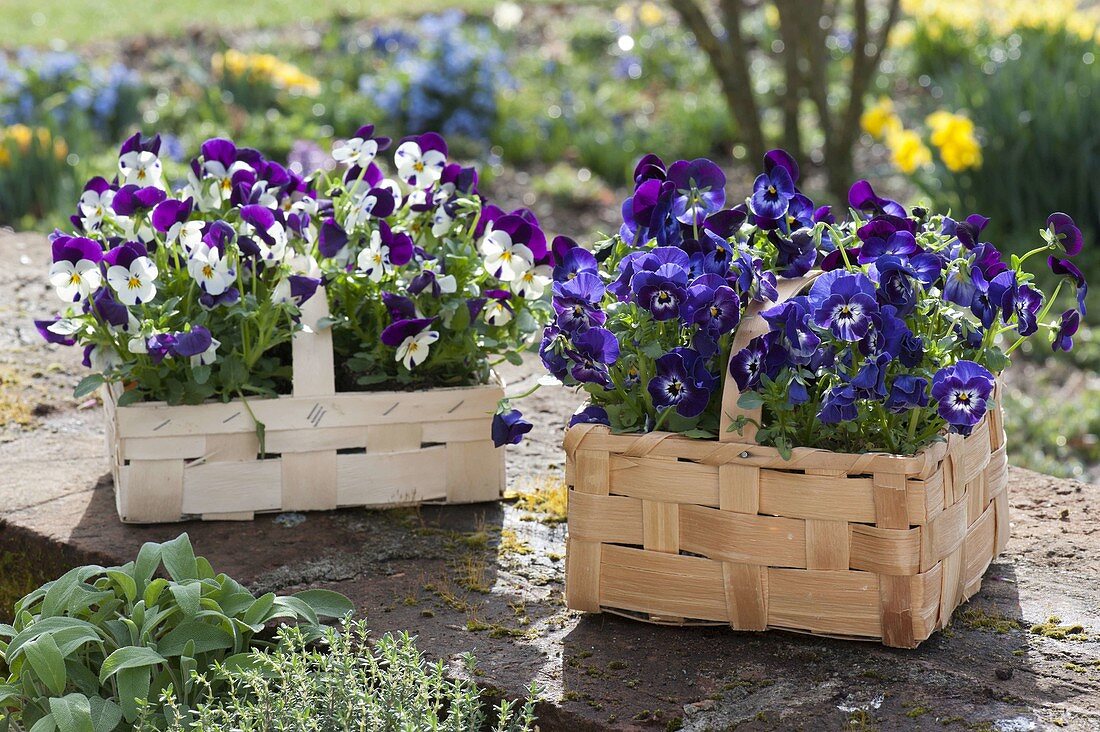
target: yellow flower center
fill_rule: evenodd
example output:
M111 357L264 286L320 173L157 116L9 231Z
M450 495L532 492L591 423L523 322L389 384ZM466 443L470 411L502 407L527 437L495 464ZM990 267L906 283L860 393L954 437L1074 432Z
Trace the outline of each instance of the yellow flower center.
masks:
M202 273L205 278L212 278L214 271L213 267L209 264L205 264L202 269Z
M140 288L142 283L138 277L132 275L129 279L127 285L128 289L136 289Z
M414 170L419 173L424 171L425 167L422 162L419 161L413 164Z
M71 274L70 281L70 285L77 285L81 283L81 275L75 272Z

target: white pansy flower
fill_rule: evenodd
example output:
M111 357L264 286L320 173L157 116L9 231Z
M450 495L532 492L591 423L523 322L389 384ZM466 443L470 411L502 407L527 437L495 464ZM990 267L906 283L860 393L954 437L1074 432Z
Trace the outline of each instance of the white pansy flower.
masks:
M547 265L540 265L528 269L511 282L512 291L517 295L532 300L536 300L542 297L546 289L552 281L552 269Z
M512 282L534 265L534 255L530 248L520 243L513 243L510 235L506 232L494 229L489 231L483 239L480 248L481 252L485 258L485 267L488 272L494 274L499 271L498 278L505 282Z
M483 315L485 322L493 326L501 326L505 325L512 320L513 315L512 311L507 305L505 301L491 298L484 308Z
M379 282L390 269L389 247L382 244L380 231L375 230L371 235L369 245L358 254L357 261L358 269L367 275L372 282Z
M333 159L350 167L354 165L366 166L373 161L378 151L378 144L376 140L354 137L335 144L332 153Z
M399 146L395 153L395 163L397 167L399 177L408 184L422 190L429 188L439 180L445 167L446 159L445 155L438 150L429 149L424 152L416 141L406 141Z
M413 366L418 365L428 357L430 345L438 340L441 335L435 330L426 330L414 335L406 337L396 350L395 360L404 364L407 369L412 370Z
M446 294L454 294L457 290L457 279L452 275L445 275L435 279L440 288L441 293Z
M87 298L91 293L99 289L102 283L102 276L98 264L86 259L81 259L75 263L65 260L54 262L49 271L49 281L54 287L60 299L69 302Z
M199 366L210 365L216 362L216 354L218 347L222 344L218 340L212 338L210 346L202 353L190 357L190 364L193 369Z
M97 229L110 210L116 192L109 189L99 192L89 189L82 193L78 206L82 227L86 230Z
M234 280L234 275L229 268L227 259L221 256L217 248L209 246L201 242L191 250L187 266L189 274L209 295L216 296L225 292Z
M132 184L144 187L153 186L160 187L162 180L162 165L157 155L150 151L134 150L120 156L118 165L120 174L122 178L121 185L128 185Z
M454 220L441 205L433 214L432 223L432 233L436 238L440 238L451 230Z
M147 257L136 257L129 267L118 265L111 266L107 272L107 281L115 291L120 302L127 306L148 302L154 298L157 291L155 280L159 273L156 264Z

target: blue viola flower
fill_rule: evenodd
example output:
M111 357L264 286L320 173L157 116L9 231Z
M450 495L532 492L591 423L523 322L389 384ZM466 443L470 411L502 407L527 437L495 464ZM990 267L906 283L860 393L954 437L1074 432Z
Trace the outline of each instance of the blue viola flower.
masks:
M928 382L925 378L909 374L901 374L895 378L891 385L889 394L885 405L888 410L894 413L902 413L914 408L925 407L928 403Z
M712 274L707 274L696 279L688 289L688 301L685 310L691 321L708 333L719 335L731 332L736 328L740 320L741 310L741 302L736 292L726 284L724 279Z
M849 205L854 209L861 212L876 215L886 214L903 218L907 215L904 207L895 201L876 195L870 183L862 179L855 182L849 190L848 199Z
M509 444L519 444L522 440L524 435L531 431L533 425L522 418L522 413L514 408L507 411L494 414L491 429L492 439L496 448Z
M598 308L605 294L605 288L599 274L584 272L569 280L554 283L552 303L556 313L558 326L567 333L579 332L604 323L607 316Z
M549 326L544 329L543 336L539 349L539 354L545 368L557 379L564 380L568 372L567 343L565 336L557 326Z
M871 264L884 255L893 255L900 258L906 258L918 254L922 251L913 234L903 230L890 233L886 236L873 236L863 242L858 259L860 264Z
M716 212L707 217L702 227L706 230L713 233L723 240L728 240L736 234L747 219L747 210L743 203L730 209L724 209Z
M750 340L749 344L730 359L729 369L730 375L734 378L740 392L752 391L759 387L763 375L774 379L784 365L785 354L779 353L782 349L775 346L780 334L770 332Z
M858 416L858 409L856 405L856 389L850 384L844 384L832 388L826 394L817 416L820 421L825 424L835 424L845 421L855 420Z
M887 369L892 360L891 353L882 352L866 359L850 382L860 398L880 400L884 399L887 395L885 383Z
M743 296L761 302L778 300L777 280L775 273L764 269L763 261L747 251L742 251L731 263L731 282L736 290Z
M641 271L633 277L631 285L637 302L651 313L655 320L662 321L679 317L687 298L686 288L688 276L687 270L674 264L663 264L655 271Z
M579 246L570 249L561 257L558 264L553 268L553 281L558 282L570 280L582 273L598 274L598 264L594 255L589 251Z
M1086 297L1088 290L1087 282L1081 270L1068 259L1048 256L1048 266L1055 275L1069 279L1076 288L1078 306L1082 315L1087 314L1086 305Z
M598 424L610 426L610 422L609 417L605 409L601 406L589 404L584 407L572 415L567 426L571 427L577 424Z
M987 402L994 388L995 380L993 374L975 362L964 360L938 370L933 378L931 394L938 404L937 408L938 414L949 424L950 430L967 436L984 416L987 410Z
M659 411L675 407L677 414L685 418L695 417L705 411L718 380L706 368L705 361L695 349L685 348L676 348L656 360L656 375L649 381L647 388L655 406Z
M969 306L972 312L985 329L989 329L997 318L1000 303L996 291L991 293L989 284L979 269L972 272L973 277L974 293Z
M655 179L661 181L665 180L667 176L665 164L661 158L655 154L650 153L643 156L636 165L633 175L633 179L636 185L650 179Z
M811 270L816 261L817 253L812 232L809 228L802 228L793 232L789 238L785 238L778 236L769 236L769 240L776 246L778 253L776 261L777 273L780 277L789 278L801 277Z
M636 271L640 271L640 262L649 253L644 251L631 251L618 263L618 277L605 289L620 301L627 301L631 294L630 284Z
M1083 238L1080 230L1069 215L1057 211L1048 217L1046 224L1052 242L1068 256L1074 256L1080 252L1083 246Z
M770 220L778 220L783 218L787 213L790 203L796 192L795 186L787 167L777 165L770 170L759 175L754 182L753 193L749 200L749 209L755 216Z
M620 350L618 342L614 334L602 327L593 327L572 337L572 348L567 352L573 364L569 372L575 380L582 383L594 383L609 387L611 383L608 366L618 360Z
M681 223L689 226L701 224L708 216L720 210L725 202L725 190L726 178L720 167L710 160L700 158L692 161L677 161L668 169L667 178L675 187L671 211L674 218Z
M792 362L798 364L806 364L820 348L821 342L820 338L810 326L811 314L808 298L800 296L788 300L761 312L761 316L770 326L772 332L779 334L780 338L779 342L787 351Z
M829 329L836 338L850 342L859 341L866 335L872 323L871 316L879 311L873 282L861 273L852 274L839 270L824 274L815 280L809 295L811 303L815 303L814 321L819 327Z
M1062 313L1062 314L1054 332L1052 343L1052 349L1055 351L1070 351L1073 347L1074 343L1073 338L1080 326L1080 313L1076 310L1068 310Z
M977 214L972 214L962 222L958 222L948 217L944 217L942 226L941 233L948 236L955 236L963 246L971 250L978 244L981 233L991 219Z

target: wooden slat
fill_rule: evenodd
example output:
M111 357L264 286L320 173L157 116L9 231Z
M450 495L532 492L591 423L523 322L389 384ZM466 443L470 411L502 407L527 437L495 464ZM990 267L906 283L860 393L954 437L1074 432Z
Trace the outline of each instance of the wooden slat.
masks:
M336 452L331 451L284 453L281 458L281 511L315 511L334 510L338 505L338 456Z
M642 501L643 546L647 550L670 553L678 553L680 549L680 533L679 508L678 504L649 501Z
M595 613L600 612L601 598L601 557L603 545L597 542L589 542L570 537L567 541L566 572L565 594L567 607L576 610Z
M761 470L760 475L760 513L794 518L832 520L871 523L875 521L875 506L871 479L841 479L768 470ZM823 492L829 496L829 500L822 500Z
M427 443L439 443L481 441L491 435L491 421L484 416L474 419L453 420L455 419L425 421L419 424L422 431L422 442Z
M147 460L180 459L189 460L203 457L206 449L206 438L201 435L159 438L131 438L122 440L119 451L121 460Z
M449 503L465 503L495 501L500 499L504 488L503 469L505 450L495 447L491 439L477 442L460 442L448 443L445 448L446 462L446 498ZM421 464L419 472L422 477L425 472L425 467L431 464L426 462Z
M362 426L332 428L278 429L278 425L267 425L265 444L267 453L277 454L358 448L365 448L367 441L367 428Z
M347 454L337 456L337 501L340 506L367 506L404 505L424 501L446 499L448 477L445 447L440 446L401 453Z
M759 514L760 494L760 468L732 463L728 463L719 466L719 506L722 510L748 514Z
M332 396L310 397L282 397L275 399L254 399L248 401L257 419L267 425L277 425L286 429L325 427L353 427L430 421L438 417L461 420L485 419L491 415L504 391L497 385L407 392L344 393ZM224 434L254 431L254 425L242 403L233 401L228 403L210 403L192 406L168 406L156 403L130 405L119 410L118 417L120 438L202 434Z
M768 572L768 626L835 635L874 637L881 637L881 626L878 576L868 572L844 571L819 571L770 568Z
M206 462L236 462L257 460L260 448L258 436L253 432L221 435L206 438L206 448L203 458Z
M850 562L849 533L849 524L844 521L829 521L810 519L805 521L806 567L812 570L848 570ZM766 562L772 566L780 566L773 562Z
M907 486L905 476L889 473L876 473L873 477L873 498L875 509L875 517L874 522L879 528L898 529L908 529L910 525L908 514L908 505L906 492Z
M942 565L936 564L931 570L912 576L910 590L913 624L913 636L916 641L921 641L927 638L939 627L939 612L942 577Z
M968 598L977 592L985 572L994 557L996 527L995 522L995 508L991 506L969 527L965 541L963 579L964 598Z
M723 566L723 575L728 617L730 625L734 630L761 631L767 629L768 617L768 572L766 567L754 565L725 562Z
M293 392L299 397L327 396L335 393L335 371L331 327L320 327L319 321L329 315L326 293L323 284L308 301L302 304L300 317L303 329L294 334L292 342Z
M957 549L965 539L967 526L966 521L966 502L960 502L942 512L931 524L922 530L921 563L921 570L926 571Z
M649 613L663 617L680 617L724 622L728 622L722 564L706 559L655 552L606 544L602 546L600 576L600 594L602 607Z
M627 457L620 455L611 455L609 464L610 470L610 491L615 494L626 495L642 499L678 503L717 506L719 502L718 479L718 467L688 462L678 462L664 459Z
M608 495L610 478L609 471L609 455L605 452L590 450L578 450L574 456L574 484L577 491L601 495Z
M726 562L791 567L806 567L806 536L805 522L788 518L750 515L691 505L681 505L680 510L680 546L682 550Z
M367 438L366 447L367 451L373 453L402 452L420 449L423 432L420 424L413 423L411 424L399 424L380 426L368 426L366 430ZM482 442L488 438L488 434L481 434ZM482 428L487 427L483 421Z
M852 569L868 571L882 574L905 575L916 575L920 570L921 544L922 529L884 529L872 526L853 524L848 527L850 531L850 564Z
M882 610L882 641L887 646L903 648L915 648L914 629L911 594L911 578L906 576L879 575L880 589L880 599Z
M136 460L120 469L120 481L116 489L119 514L123 522L143 523L174 522L181 520L183 513L183 496L186 490L184 474L184 461L180 459L162 460Z
M184 473L184 494L182 508L184 514L226 513L271 511L280 508L281 494L281 465L278 459L232 462L211 462L187 467Z
M642 501L633 498L620 496L601 496L570 489L568 493L568 528L569 536L576 539L609 543L617 543L641 545L644 539L642 524Z

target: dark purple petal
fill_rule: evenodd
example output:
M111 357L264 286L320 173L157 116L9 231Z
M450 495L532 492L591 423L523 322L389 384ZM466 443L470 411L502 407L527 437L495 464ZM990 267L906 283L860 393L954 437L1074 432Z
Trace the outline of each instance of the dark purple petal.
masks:
M381 338L382 343L390 347L399 347L408 337L417 335L429 327L435 318L415 318L400 320L388 326L382 331Z
M34 320L35 327L46 342L66 346L73 346L76 342L75 337L60 335L49 330L49 326L61 320L60 316L49 320Z
M1049 216L1046 223L1048 228L1052 230L1059 242L1059 246L1064 250L1067 256L1073 256L1079 253L1083 246L1083 238L1080 230L1069 215L1057 211Z
M212 343L212 337L210 331L202 326L194 326L190 331L182 332L175 334L174 344L170 347L172 354L184 358L200 355L208 350Z
M193 199L189 198L184 201L173 199L167 199L156 206L151 218L153 226L158 232L165 233L169 231L173 225L186 222L191 214L193 205Z
M522 414L517 410L513 409L505 412L499 412L494 415L491 428L494 445L498 448L508 444L519 444L526 433L530 432L533 426L530 422L522 419Z

